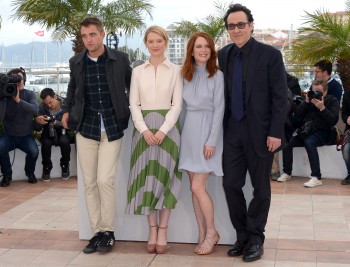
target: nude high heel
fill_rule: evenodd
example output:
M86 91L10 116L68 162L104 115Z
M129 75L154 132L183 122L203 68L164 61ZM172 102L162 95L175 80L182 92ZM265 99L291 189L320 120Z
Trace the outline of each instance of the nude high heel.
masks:
M217 250L217 246L220 239L220 236L218 232L217 231L214 235L205 239L201 247L197 250L197 254L200 255L207 255L212 253L215 247L215 251ZM208 248L202 247L205 242L210 245L210 248ZM209 240L215 242L209 242Z
M163 254L167 252L168 251L168 247L166 243L166 245L162 245L156 244L156 252L159 254ZM168 226L164 227L159 226L159 229L165 230L169 227Z
M197 254L199 249L203 243L204 241L205 240L199 241L198 239L198 242L194 249L194 253L196 253Z
M156 253L156 244L151 244L147 243L147 252L150 253ZM158 225L152 225L154 226L149 226L150 228L155 227L156 227L158 231Z

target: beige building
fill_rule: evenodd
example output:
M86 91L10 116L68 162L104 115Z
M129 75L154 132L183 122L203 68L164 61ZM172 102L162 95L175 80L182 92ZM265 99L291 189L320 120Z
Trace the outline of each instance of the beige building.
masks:
M187 40L183 37L174 34L174 32L172 26L174 25L170 25L166 30L169 36L169 41L168 48L166 52L166 57L173 63L180 66L183 64L186 54L186 50Z

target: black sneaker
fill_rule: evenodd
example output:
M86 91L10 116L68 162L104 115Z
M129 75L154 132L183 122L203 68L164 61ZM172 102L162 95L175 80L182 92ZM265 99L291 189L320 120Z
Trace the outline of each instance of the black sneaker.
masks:
M1 182L1 187L5 187L9 186L12 180L12 177L3 177L2 181Z
M69 166L62 166L61 178L64 180L66 180L70 178L70 175Z
M100 252L107 253L105 252L110 252L113 247L114 243L115 243L115 239L114 234L112 231L105 231L107 232L103 232L103 235L100 242L99 243L97 247L97 251Z
M26 176L28 177L28 183L34 184L37 183L37 179L34 174L29 174L31 175L27 174Z
M84 248L83 252L86 254L90 254L96 252L97 247L101 240L103 232L98 232L89 240L89 244Z
M341 181L341 185L349 185L350 183L350 175L348 175L345 179Z
M46 182L50 181L50 175L51 169L49 168L43 168L42 180Z

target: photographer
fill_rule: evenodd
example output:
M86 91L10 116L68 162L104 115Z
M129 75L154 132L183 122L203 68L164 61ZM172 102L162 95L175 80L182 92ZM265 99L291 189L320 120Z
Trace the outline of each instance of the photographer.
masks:
M3 175L1 186L4 187L9 186L12 180L12 168L9 155L9 152L17 148L26 153L25 166L24 170L29 183L37 183L37 180L34 174L36 163L39 153L38 147L32 135L33 121L33 116L38 114L38 103L34 92L29 90L24 89L26 78L25 72L23 68L11 69L7 74L8 76L17 75L22 79L16 84L15 96L7 96L1 95L0 104L0 119L3 123L4 129L3 133L0 137L0 159L1 171Z
M295 108L295 116L302 121L302 126L295 131L286 148L283 149L283 174L276 180L280 182L284 182L291 179L293 160L293 147L300 147L304 146L307 152L311 169L311 173L310 180L303 185L306 187L314 187L322 185L319 158L317 147L322 146L328 143L331 136L331 128L337 123L339 114L339 104L337 99L333 96L327 95L327 82L323 80L315 80L312 85L312 90L307 93L305 101Z
M40 96L42 100L39 109L39 114L36 118L36 129L39 130L43 129L41 136L41 148L43 169L42 180L45 181L50 181L50 173L53 166L51 159L51 146L60 146L61 152L60 166L62 170L61 177L65 180L70 177L69 167L71 147L69 137L66 131L63 127L61 121L63 113L61 109L62 103L62 99L56 95L52 88L46 88L41 91Z
M318 79L322 79L326 81L328 85L328 95L331 95L337 98L339 105L340 103L343 92L343 89L341 84L331 76L332 72L332 64L330 61L326 60L321 60L317 62L314 65L315 80Z

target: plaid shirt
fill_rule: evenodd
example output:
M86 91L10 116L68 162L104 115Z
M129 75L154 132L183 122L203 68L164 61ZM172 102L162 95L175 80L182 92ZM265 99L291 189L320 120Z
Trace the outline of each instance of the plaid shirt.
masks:
M82 136L93 140L100 141L101 135L101 114L102 116L104 125L107 135L109 141L113 141L122 137L123 133L118 130L117 120L114 108L111 99L106 77L105 66L107 55L103 54L98 59L96 63L87 56L85 61L86 65L85 72L85 90L84 95L85 99L84 112L82 122L79 131Z

